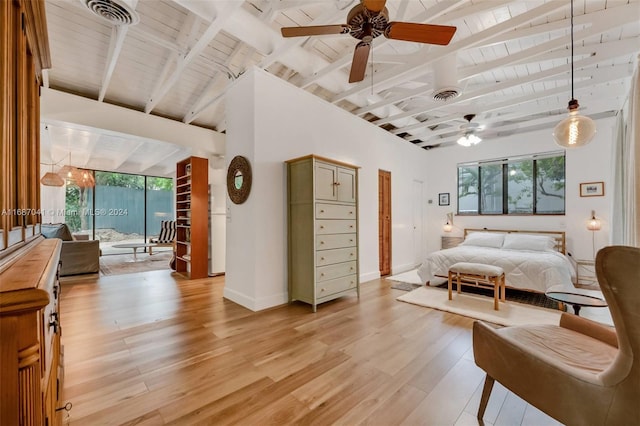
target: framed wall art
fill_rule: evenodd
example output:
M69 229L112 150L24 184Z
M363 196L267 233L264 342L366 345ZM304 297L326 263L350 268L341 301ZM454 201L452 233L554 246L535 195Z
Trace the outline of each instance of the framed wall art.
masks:
M583 197L604 196L604 182L589 182L585 183L580 183L580 196Z
M450 193L439 193L439 206L449 206L450 204Z

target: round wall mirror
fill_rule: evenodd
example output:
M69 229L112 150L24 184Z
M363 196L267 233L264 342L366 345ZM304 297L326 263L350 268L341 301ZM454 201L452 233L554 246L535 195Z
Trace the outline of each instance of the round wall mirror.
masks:
M242 188L243 180L243 175L241 171L239 170L237 170L235 175L234 184L235 188L239 190L240 189Z
M251 188L252 178L251 167L249 162L244 156L235 156L232 160L229 166L227 174L227 189L230 199L236 204L242 204L247 200Z

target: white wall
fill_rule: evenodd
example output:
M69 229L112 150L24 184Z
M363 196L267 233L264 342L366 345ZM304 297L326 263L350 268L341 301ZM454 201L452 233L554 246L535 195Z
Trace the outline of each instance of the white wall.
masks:
M597 132L593 141L584 147L566 151L566 215L548 216L454 216L454 230L448 235L461 236L464 228L524 229L539 230L566 231L568 251L577 259L592 259L592 232L586 229L586 222L593 209L602 223L602 230L596 233L596 250L609 243L611 164L611 147L616 119L612 117L596 121ZM427 215L429 219L428 240L428 250L432 251L440 249L440 237L445 234L441 228L446 220L446 212L457 212L457 164L470 161L494 159L520 155L562 150L554 143L550 129L491 140L486 140L476 146L467 148L457 146L430 150L428 158L428 197L433 199L433 204L428 205ZM579 188L580 182L604 181L605 195L601 197L579 197ZM451 194L451 205L447 207L438 206L438 193L447 192Z
M244 155L250 160L253 172L253 185L248 201L240 206L227 201L228 214L227 229L227 255L225 296L255 311L287 302L286 249L286 178L284 161L309 154L319 155L359 166L359 212L360 222L359 253L361 282L379 277L378 248L378 169L392 171L392 268L394 273L415 267L415 258L421 258L425 253L416 256L413 251L412 182L418 180L426 183L428 153L349 113L285 82L255 67L238 79L230 89L227 99L227 165L235 155Z

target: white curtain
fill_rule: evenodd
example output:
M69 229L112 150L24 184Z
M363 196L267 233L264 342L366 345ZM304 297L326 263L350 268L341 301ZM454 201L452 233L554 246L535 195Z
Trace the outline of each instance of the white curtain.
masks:
M611 243L632 246L640 246L640 199L640 78L638 66L640 61L637 61L635 71L632 78L629 98L626 107L619 112L616 127L616 132L613 147L613 183L611 237Z

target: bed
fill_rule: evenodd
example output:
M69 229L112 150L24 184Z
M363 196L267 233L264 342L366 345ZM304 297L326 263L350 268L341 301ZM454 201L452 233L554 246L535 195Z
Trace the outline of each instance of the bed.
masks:
M431 253L418 269L418 274L423 282L429 284L438 283L447 278L449 267L458 262L472 262L499 266L504 269L507 287L537 292L544 292L550 287L557 285L573 286L575 275L573 264L565 255L565 232L541 231L528 231L473 229L465 229L465 239L459 246Z

